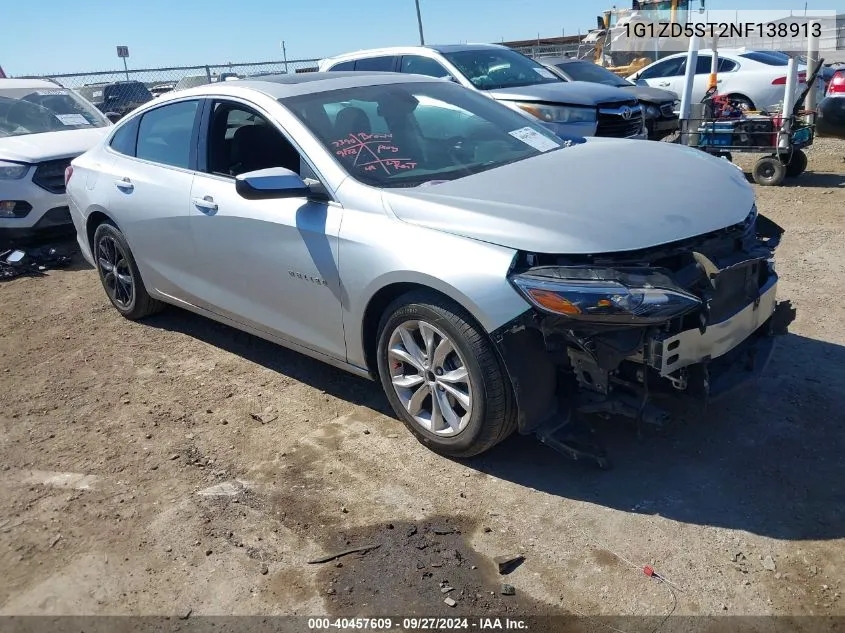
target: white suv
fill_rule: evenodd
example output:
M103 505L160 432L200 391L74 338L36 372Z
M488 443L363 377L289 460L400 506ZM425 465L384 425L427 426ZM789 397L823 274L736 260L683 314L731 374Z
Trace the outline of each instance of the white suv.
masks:
M111 123L93 106L77 94L49 81L22 79L0 79L0 241L24 239L66 229L71 232L73 227L65 196L65 169L73 159L89 149L104 135Z

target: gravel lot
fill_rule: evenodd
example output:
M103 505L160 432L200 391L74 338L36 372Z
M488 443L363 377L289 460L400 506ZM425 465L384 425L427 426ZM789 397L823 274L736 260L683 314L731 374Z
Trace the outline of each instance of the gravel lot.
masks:
M624 421L605 422L599 429L616 466L608 473L568 461L530 438L513 437L483 457L467 462L449 461L425 450L392 415L377 385L175 308L140 324L123 320L109 305L94 271L84 265L0 284L0 614L364 614L479 615L582 613L593 615L736 614L845 615L845 303L845 141L819 141L810 154L810 172L787 187L757 189L759 209L788 230L778 253L782 298L792 300L799 313L758 387L642 438ZM525 562L505 578L497 575L492 557L524 552ZM318 565L308 561L346 548L378 544L379 548ZM639 569L648 563L681 589L651 581ZM498 593L503 580L516 588L515 597ZM441 593L443 580L455 590Z

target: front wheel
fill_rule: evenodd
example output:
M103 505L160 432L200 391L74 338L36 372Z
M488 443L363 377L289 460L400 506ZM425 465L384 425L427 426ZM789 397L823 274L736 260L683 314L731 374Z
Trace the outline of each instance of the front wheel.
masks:
M517 427L510 384L488 337L465 311L450 301L432 292L421 291L407 294L393 302L387 309L380 323L378 345L378 369L383 388L396 414L421 442L436 452L453 457L469 457L484 452L508 436Z
M762 186L777 186L782 184L786 175L787 167L783 164L778 156L763 157L755 164L752 176L755 182Z

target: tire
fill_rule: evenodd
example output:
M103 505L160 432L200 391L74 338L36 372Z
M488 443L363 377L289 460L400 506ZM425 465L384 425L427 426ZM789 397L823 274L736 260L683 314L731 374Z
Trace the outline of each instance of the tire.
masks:
M746 112L755 110L755 107L752 101L747 97L743 95L735 94L729 94L728 98L738 106L741 109Z
M808 165L808 158L805 152L799 149L795 149L792 153L791 157L787 155L783 157L789 160L785 161L786 167L786 177L791 178L796 178L803 174Z
M475 456L493 447L513 432L517 424L511 385L489 338L466 311L451 301L431 291L414 291L396 299L385 311L379 326L377 355L379 376L385 393L397 416L423 445L442 455L459 458ZM445 409L438 419L432 409L435 396L452 410ZM469 395L469 410L465 409L452 392ZM414 356L404 336L410 336L416 345L420 356ZM463 369L466 373L466 381L444 381L446 376L460 376ZM439 351L449 347L440 345L445 338L453 350L441 359ZM424 334L431 334L427 353ZM416 365L401 359L406 358L413 355ZM394 387L394 381L407 384ZM415 360L423 356L422 364Z
M787 168L776 155L759 159L755 165L753 171L753 178L756 183L762 186L777 186L782 184L786 176Z
M109 222L104 222L97 227L94 234L93 252L98 273L109 300L121 315L130 320L138 320L160 311L165 305L149 296L144 285L134 257L122 232Z

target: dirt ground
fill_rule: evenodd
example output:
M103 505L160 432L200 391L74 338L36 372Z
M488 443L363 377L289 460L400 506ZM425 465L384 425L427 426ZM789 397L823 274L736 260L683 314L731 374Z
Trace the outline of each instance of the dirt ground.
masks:
M616 467L608 473L568 461L529 437L513 437L478 460L453 462L423 449L391 414L378 385L175 308L140 324L124 320L110 307L94 271L84 264L0 285L0 614L152 614L191 617L210 614L455 615L559 614L617 615L712 614L845 615L845 302L845 141L819 141L810 154L810 173L782 188L757 188L759 209L788 230L778 253L781 297L791 299L799 315L779 346L760 386L643 438L624 422L603 423L599 430ZM507 576L498 576L492 558L523 553L526 561ZM348 548L377 547L324 563L307 562ZM677 588L644 577L642 565L650 564ZM501 595L503 581L515 587L515 596Z

